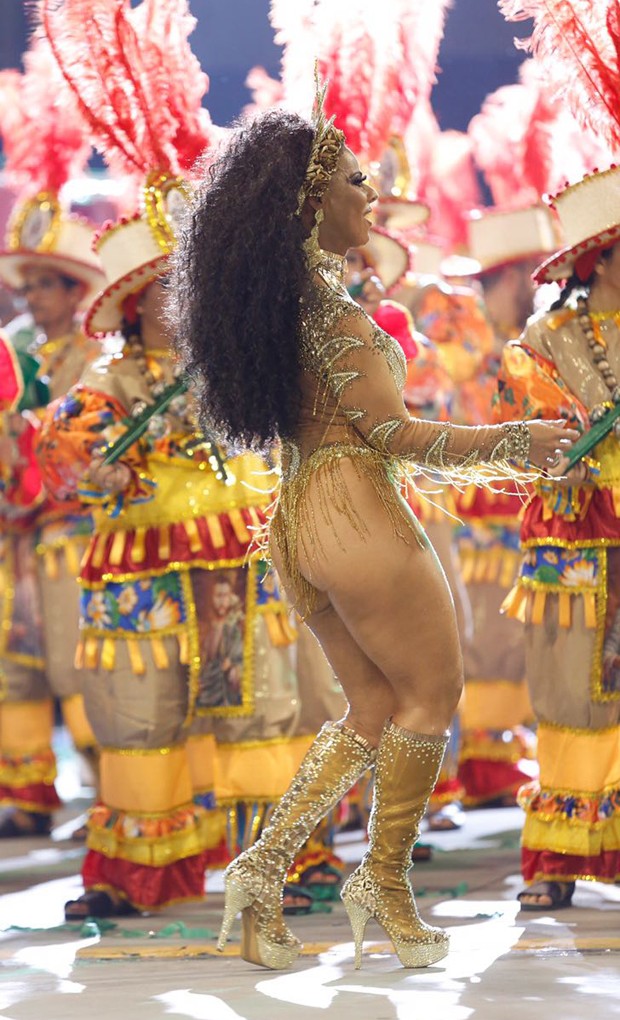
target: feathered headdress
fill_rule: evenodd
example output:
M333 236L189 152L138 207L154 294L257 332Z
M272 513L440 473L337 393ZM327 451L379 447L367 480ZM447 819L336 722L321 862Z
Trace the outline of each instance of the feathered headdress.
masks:
M481 111L470 123L468 132L473 144L474 159L485 177L496 206L523 206L539 202L544 193L557 191L566 181L574 182L598 166L607 165L613 158L603 139L583 130L564 103L552 96L544 75L544 70L538 61L528 60L520 68L518 84L503 86L485 99Z
M187 0L144 0L134 8L128 0L40 0L39 12L41 24L61 72L90 130L93 142L113 169L140 176L157 169L173 176L183 176L189 172L200 154L213 142L216 133L206 110L200 105L210 83L187 42L196 22L189 12Z
M499 0L498 7L508 21L521 21L533 18L534 24L531 37L517 42L518 47L529 50L540 64L552 95L565 101L578 121L592 130L616 150L620 147L620 0Z
M263 101L277 98L281 105L301 113L309 113L314 92L314 60L318 61L320 76L329 83L325 104L326 115L335 117L337 126L344 131L347 144L365 164L380 160L391 136L403 134L418 102L428 98L435 80L438 50L449 0L385 0L380 5L374 0L357 0L353 17L349 0L271 0L270 20L276 32L274 41L283 47L281 67L281 92L279 96L272 79L261 73L259 81ZM257 79L257 69L250 73Z
M223 134L215 128L201 102L210 84L187 40L195 25L186 0L142 0L136 7L128 0L39 0L40 23L60 70L87 124L94 144L101 151L111 169L143 179L143 209L133 217L104 229L96 241L109 284L89 309L84 328L93 335L117 330L122 322L124 299L165 272L168 256L176 245L176 224L189 196L185 184L199 156Z
M529 39L517 42L518 47L531 50L540 68L552 96L568 105L575 118L593 134L596 140L617 154L620 147L620 0L513 0L499 0L499 8L508 20L534 19L533 33ZM590 276L601 248L617 243L620 236L620 169L612 163L608 170L589 173L579 182L566 187L550 199L558 214L567 240L566 245L543 263L536 272L538 282L567 279L575 271L583 280Z
M9 224L6 250L0 253L0 276L10 287L19 288L23 282L22 271L25 265L43 261L48 265L86 283L84 302L101 286L103 278L98 262L91 252L92 228L85 220L68 215L62 204L60 193L65 184L84 169L92 148L73 97L67 92L48 45L43 39L36 39L24 56L24 73L11 70L0 72L0 133L6 161L4 170L8 184L18 192L19 198Z
M40 192L57 194L68 180L82 171L87 163L91 148L77 104L67 92L46 40L38 39L24 55L24 74L12 70L0 72L0 132L6 159L5 170L7 182L19 192L32 197Z

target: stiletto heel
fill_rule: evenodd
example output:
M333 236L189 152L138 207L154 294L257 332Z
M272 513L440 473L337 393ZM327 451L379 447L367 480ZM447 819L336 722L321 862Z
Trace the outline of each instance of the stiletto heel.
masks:
M217 944L217 951L223 952L236 916L253 902L256 895L232 877L225 878L225 899L224 912L219 936Z
M447 955L449 947L448 935L440 929L427 925L419 916L408 878L412 848L418 836L419 824L440 769L447 738L410 732L389 722L384 730L378 750L373 803L369 826L369 848L361 863L343 886L341 897L351 923L355 946L355 969L361 968L364 929L371 916L379 923L391 940L400 963L407 968L425 967L437 962Z
M347 897L343 897L343 902L351 925L355 946L355 970L361 969L362 964L363 942L366 925L372 914L368 909L356 903Z
M364 738L342 724L327 723L309 749L289 789L276 808L267 827L254 845L238 857L227 869L225 875L225 907L217 948L223 951L238 912L242 915L241 955L244 960L274 969L289 968L301 951L301 944L285 924L282 914L282 891L287 873L294 858L317 824L374 762L375 751Z

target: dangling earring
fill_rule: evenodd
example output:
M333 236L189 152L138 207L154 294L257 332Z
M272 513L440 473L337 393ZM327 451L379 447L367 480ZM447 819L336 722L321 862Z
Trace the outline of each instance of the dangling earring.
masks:
M319 241L319 227L324 218L323 208L319 208L315 214L315 220L309 236L304 242L303 246L307 268L310 270L314 269L322 260L322 256Z

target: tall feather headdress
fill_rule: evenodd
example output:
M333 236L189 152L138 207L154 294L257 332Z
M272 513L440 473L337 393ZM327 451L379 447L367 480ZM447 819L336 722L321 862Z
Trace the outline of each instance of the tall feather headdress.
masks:
M523 206L539 202L544 193L555 192L567 182L575 182L598 166L608 165L614 156L602 138L583 130L564 102L552 94L539 61L525 60L520 69L518 83L501 87L485 99L480 112L471 121L468 130L476 163L483 173L496 206Z
M24 72L9 70L0 72L0 134L6 160L4 169L7 182L19 195L9 223L6 250L0 252L0 278L14 289L22 285L24 266L43 263L85 283L84 304L102 283L103 275L96 259L91 252L92 226L78 217L69 215L62 198L62 187L83 171L91 151L91 145L76 103L66 88L47 43L42 39L34 39L24 57Z
M516 42L518 46L531 52L540 65L552 95L565 101L578 121L597 134L614 150L620 149L620 0L499 0L498 7L508 21L534 20L532 34L528 39Z
M84 328L94 335L117 330L121 324L125 299L165 272L169 255L175 246L177 226L189 196L186 183L198 158L221 138L222 131L214 126L201 102L210 84L187 40L195 25L186 0L143 0L133 7L130 0L39 0L39 21L62 74L79 107L94 143L112 169L143 180L143 207L135 216L103 230L96 243L109 283L88 311Z

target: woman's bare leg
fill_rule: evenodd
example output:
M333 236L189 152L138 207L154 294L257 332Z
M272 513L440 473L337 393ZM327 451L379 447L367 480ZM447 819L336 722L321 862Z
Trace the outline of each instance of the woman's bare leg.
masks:
M406 540L397 536L380 500L368 484L361 486L353 468L349 469L352 500L358 487L360 499L354 503L366 528L362 535L344 516L334 514L334 527L321 530L320 545L314 549L311 562L300 550L300 570L320 593L319 609L306 622L318 638L343 687L351 706L351 726L357 718L366 728L377 714L393 715L394 722L407 729L430 734L443 733L449 726L462 690L462 660L453 602L442 568L428 540L421 546L412 533ZM311 482L307 498L313 498Z

